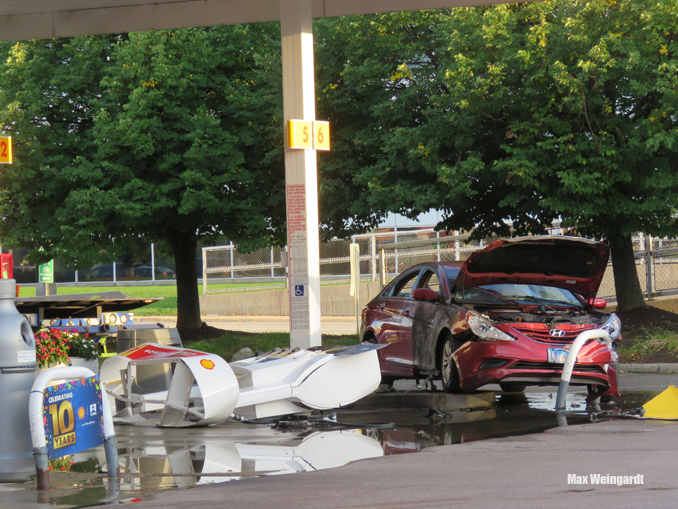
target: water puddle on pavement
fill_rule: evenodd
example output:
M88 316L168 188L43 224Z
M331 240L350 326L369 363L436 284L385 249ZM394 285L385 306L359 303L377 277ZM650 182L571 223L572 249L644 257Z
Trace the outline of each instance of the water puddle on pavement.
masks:
M232 481L264 475L279 475L337 467L356 460L420 451L429 447L541 432L559 425L554 409L556 393L542 392L525 394L498 394L492 407L449 413L428 409L346 410L304 421L283 421L278 425L231 422L204 428L169 428L116 426L121 476L119 486L109 486L109 479L100 471L106 464L103 451L77 454L60 460L50 474L50 493L35 492L35 483L0 485L2 501L17 502L12 507L76 507L141 500L159 491ZM641 405L630 397L623 397L615 404L602 405L600 411L588 413L584 393L569 393L567 424L572 425L604 419L620 409L623 401L628 408ZM650 398L644 395L637 399L646 401Z

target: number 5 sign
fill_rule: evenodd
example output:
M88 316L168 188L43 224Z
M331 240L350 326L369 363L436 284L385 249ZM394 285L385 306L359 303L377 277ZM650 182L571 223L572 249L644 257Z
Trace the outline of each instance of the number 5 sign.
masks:
M288 120L288 147L294 149L312 149L330 151L330 129L329 122L323 121Z
M13 164L12 143L12 137L0 137L0 164Z

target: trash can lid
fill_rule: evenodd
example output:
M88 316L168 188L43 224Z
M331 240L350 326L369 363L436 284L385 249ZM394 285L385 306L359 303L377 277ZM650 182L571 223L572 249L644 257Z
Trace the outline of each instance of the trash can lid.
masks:
M16 281L13 279L0 279L0 299L16 299Z

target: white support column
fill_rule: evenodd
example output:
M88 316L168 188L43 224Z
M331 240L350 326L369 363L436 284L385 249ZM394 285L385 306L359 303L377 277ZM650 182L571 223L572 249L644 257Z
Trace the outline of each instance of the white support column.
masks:
M289 257L290 346L305 348L321 345L320 306L319 233L317 170L315 150L303 150L289 149L286 145L285 154L287 221ZM311 0L280 0L283 77L283 99L285 130L285 142L287 146L287 121L293 119L315 121L314 67Z

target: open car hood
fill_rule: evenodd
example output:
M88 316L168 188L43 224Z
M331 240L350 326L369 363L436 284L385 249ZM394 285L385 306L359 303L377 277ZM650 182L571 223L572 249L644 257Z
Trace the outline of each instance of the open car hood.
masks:
M496 241L485 248L471 254L462 267L456 280L457 287L475 287L485 285L511 283L544 285L566 289L580 294L588 301L594 297L599 287L606 269L609 256L609 247L602 243L577 237L557 236L537 236L508 239Z

